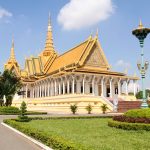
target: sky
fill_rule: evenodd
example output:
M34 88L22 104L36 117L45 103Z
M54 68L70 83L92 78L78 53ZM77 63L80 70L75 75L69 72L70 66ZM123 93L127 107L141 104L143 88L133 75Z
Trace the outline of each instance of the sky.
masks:
M128 72L129 75L134 75L135 73L139 76L139 72L137 68L137 63L140 59L140 49L138 40L132 35L132 30L138 27L139 21L141 19L144 26L146 27L150 27L150 20L148 19L150 15L150 1L148 0L101 0L33 0L0 0L0 71L3 71L3 67L10 55L10 50L12 41L12 37L14 37L15 47L15 52L16 58L22 69L24 66L24 60L26 57L38 55L43 49L45 44L48 21L48 15L50 11L53 31L53 35L55 48L59 55L86 40L91 33L94 37L98 28L99 34L99 40L107 58L112 70L122 72ZM144 48L145 58L148 61L150 61L150 34L146 39ZM150 69L147 70L146 87L150 89Z

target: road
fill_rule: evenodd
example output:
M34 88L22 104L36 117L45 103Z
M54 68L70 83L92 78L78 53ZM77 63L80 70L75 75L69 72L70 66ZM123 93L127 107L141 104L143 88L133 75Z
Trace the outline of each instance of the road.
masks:
M4 127L4 126L0 124L0 150L41 150L43 149L39 147L32 142L11 130L6 127ZM4 116L0 115L0 123L4 120L2 119L10 118L10 116ZM12 115L11 118L13 117Z

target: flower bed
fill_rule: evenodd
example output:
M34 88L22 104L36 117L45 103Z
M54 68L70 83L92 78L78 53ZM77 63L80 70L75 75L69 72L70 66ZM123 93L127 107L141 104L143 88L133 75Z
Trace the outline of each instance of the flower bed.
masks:
M149 124L150 122L150 118L137 118L129 117L122 115L120 116L114 116L113 119L115 121L125 122L132 123L144 123Z
M114 127L123 129L132 130L148 130L149 132L150 128L150 109L148 108L146 109L139 109L131 110L127 111L124 115L118 116L114 116L112 121L109 121L108 124L110 127Z

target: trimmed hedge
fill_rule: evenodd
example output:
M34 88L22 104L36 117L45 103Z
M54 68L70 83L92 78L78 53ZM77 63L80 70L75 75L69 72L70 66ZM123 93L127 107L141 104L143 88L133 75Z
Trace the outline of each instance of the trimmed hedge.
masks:
M150 118L150 108L147 108L143 109L136 109L127 111L124 115L124 116L134 118Z
M20 112L19 108L12 106L7 106L9 107L4 106L0 106L0 115L19 115L20 113ZM24 114L29 115L38 115L47 114L47 112L40 112L28 111Z
M94 118L92 119L97 118L111 118L114 116L67 116L69 117L65 116L67 117L30 117L31 120L47 120L54 119L52 120L57 119L91 119Z
M112 120L108 122L108 126L117 128L127 130L143 130L150 131L150 124L138 123L130 123L124 122L114 121Z
M38 140L50 147L54 149L61 150L88 150L88 149L78 144L76 144L72 142L68 141L61 137L54 134L55 133L48 134L45 132L32 128L32 129L29 127L21 125L18 123L13 119L6 119L8 120L4 120L4 124L5 123L11 126L28 135L36 139L37 140Z
M0 108L0 114L19 114L20 112L19 108L11 106L5 107L7 106L3 106L1 107Z

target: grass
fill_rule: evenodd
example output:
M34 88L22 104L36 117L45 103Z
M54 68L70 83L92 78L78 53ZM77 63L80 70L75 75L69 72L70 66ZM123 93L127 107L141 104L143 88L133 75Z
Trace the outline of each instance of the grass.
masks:
M114 128L108 127L108 121L111 119L107 118L95 118L93 119L61 119L41 120L33 120L27 123L22 123L18 122L19 127L20 126L29 127L32 131L33 127L34 129L39 130L46 133L50 135L53 134L65 138L65 139L75 143L80 144L87 147L90 150L142 150L146 150L150 149L150 141L149 143L150 137L150 132L142 131L128 131Z

